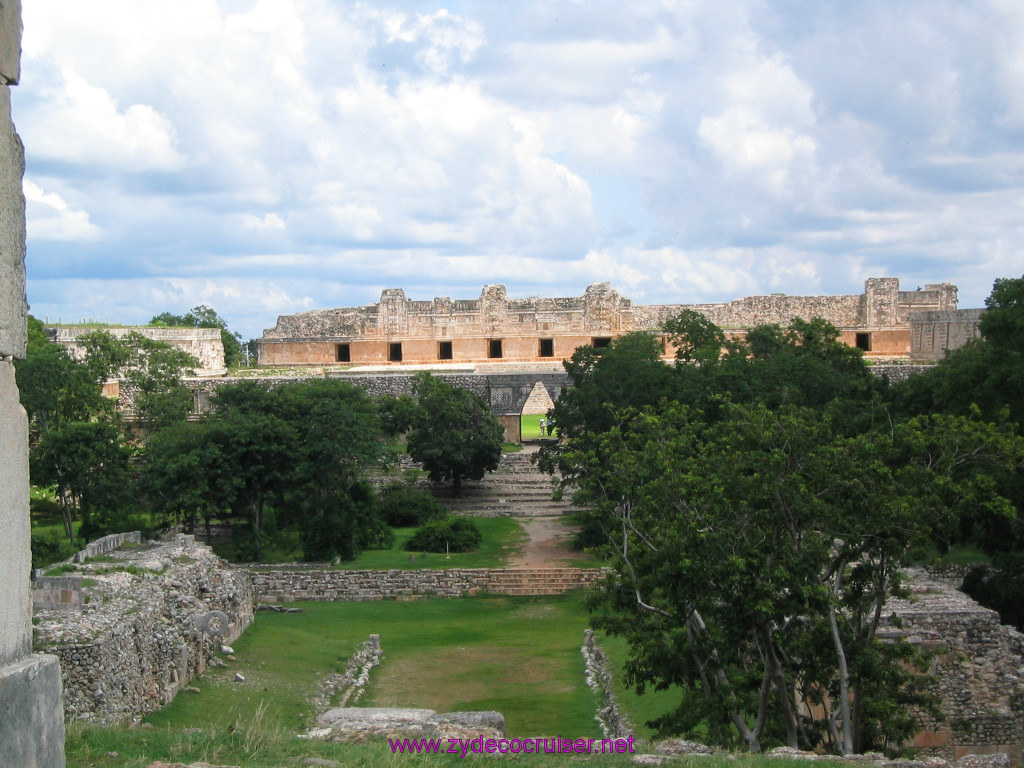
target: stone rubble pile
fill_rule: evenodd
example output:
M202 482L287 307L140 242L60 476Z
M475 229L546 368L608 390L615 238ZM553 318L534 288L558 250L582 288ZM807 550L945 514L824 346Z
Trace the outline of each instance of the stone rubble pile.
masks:
M254 591L247 571L232 568L191 536L178 536L173 543L151 543L113 551L99 558L75 565L74 573L82 579L83 602L80 610L37 610L34 621L36 646L58 656L62 666L66 716L70 719L94 721L103 724L134 722L167 703L214 659L222 643L231 643L253 622Z

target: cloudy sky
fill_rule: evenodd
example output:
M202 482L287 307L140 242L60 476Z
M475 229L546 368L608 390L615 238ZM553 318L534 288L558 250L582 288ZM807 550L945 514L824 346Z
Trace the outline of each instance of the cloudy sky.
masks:
M897 276L906 290L944 280L960 285L960 306L980 306L995 278L1024 273L1024 5L1018 0L548 0L483 1L341 0L24 0L23 78L14 95L14 118L27 150L29 302L36 317L142 322L159 312L209 303L248 339L286 312L375 302L384 287L403 287L410 298L476 298L485 283L505 283L512 296L580 296L588 284L605 280L641 303L723 301L758 293L859 293L867 276Z

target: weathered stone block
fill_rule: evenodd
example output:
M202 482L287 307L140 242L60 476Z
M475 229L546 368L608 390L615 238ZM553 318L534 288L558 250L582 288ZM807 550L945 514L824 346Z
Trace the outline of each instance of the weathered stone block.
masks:
M22 186L24 170L24 149L11 120L10 89L0 85L0 357L23 357L25 353L27 304L25 290L25 273L24 269L26 228L25 219L25 204Z
M13 85L18 83L20 79L20 61L22 24L20 0L0 0L0 81L6 84Z
M13 364L0 361L0 477L0 547L0 661L1 666L31 653L30 613L31 597L29 576L31 563L30 556L28 442L27 417L19 401Z
M13 664L0 668L0 765L22 768L61 768L65 767L64 748L64 724L61 703L61 670L56 657L47 655L30 655Z

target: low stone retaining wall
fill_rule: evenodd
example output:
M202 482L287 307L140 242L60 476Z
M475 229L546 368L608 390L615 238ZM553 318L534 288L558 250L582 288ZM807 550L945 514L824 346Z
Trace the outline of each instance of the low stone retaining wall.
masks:
M253 619L254 592L247 570L231 568L204 545L197 545L192 536L178 536L175 542L145 545L122 550L106 550L111 557L78 565L69 580L80 580L81 603L74 612L63 608L35 608L36 647L61 659L66 717L106 724L134 722L168 702L213 660L222 645L238 638Z
M102 555L118 549L127 544L141 544L141 534L138 530L133 532L112 534L91 542L82 550L78 552L75 558L78 563L83 563L88 559Z
M267 569L251 566L250 572L257 597L262 600L284 602L303 600L320 601L354 601L411 599L420 596L458 597L485 592L499 594L557 594L591 585L602 579L606 569L538 569L530 570L496 569L389 570L385 571L359 570Z
M601 728L604 738L609 739L626 738L634 735L632 727L619 708L612 690L613 675L610 669L607 655L597 642L591 629L585 629L584 634L584 643L581 649L586 665L586 682L602 702L595 717Z

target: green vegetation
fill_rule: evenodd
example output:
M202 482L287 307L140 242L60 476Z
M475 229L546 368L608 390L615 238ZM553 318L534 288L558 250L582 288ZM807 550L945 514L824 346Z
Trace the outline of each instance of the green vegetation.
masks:
M349 654L372 633L380 634L385 658L372 674L370 688L359 703L364 706L424 707L442 711L493 709L504 713L509 734L522 736L543 733L597 736L594 714L595 701L584 681L584 664L579 648L588 617L577 596L553 598L484 597L452 600L434 598L410 602L303 603L299 614L260 613L254 625L233 646L238 661L225 668L208 670L197 682L200 694L182 693L172 705L145 719L157 727L185 728L200 723L205 727L223 729L264 709L270 721L295 734L312 724L310 701L324 675L343 671ZM244 684L234 682L236 672L247 678Z
M488 472L497 468L501 456L503 428L480 397L466 390L457 388L424 372L416 374L413 387L416 399L416 409L411 413L410 430L407 437L409 454L423 466L432 482L452 482L453 495L458 496L463 480L479 480Z
M794 319L788 327L761 326L734 342L699 313L685 312L664 326L678 352L676 366L663 365L659 340L647 334L626 334L604 349L580 348L565 367L572 381L551 412L563 441L542 448L541 467L556 472L577 503L591 506L582 537L590 544L601 542L619 576L618 587L593 596L594 625L627 641L626 684L677 691L671 706L652 720L656 730L759 751L777 743L844 754L872 749L896 750L918 726L907 711L932 711L935 703L927 693L927 660L906 647L875 642L879 611L889 597L901 594L900 568L918 553L974 546L986 551L1020 539L1024 442L1017 422L1024 368L1018 340L1024 328L1024 279L997 283L981 328L987 338L920 379L892 389L868 372L858 351L838 342L838 331L825 321ZM955 386L942 370L958 372Z
M351 768L393 768L397 765L412 764L426 768L452 768L465 764L465 759L456 755L395 757L385 740L362 744L336 744L314 740L300 740L262 715L234 720L227 729L198 728L174 729L104 728L74 723L68 729L66 753L68 766L91 766L95 768L145 768L156 759L189 764L196 762L252 768L282 768L301 765L306 758L332 760ZM530 768L561 768L566 765L596 768L634 768L630 754L610 756L518 755L514 765ZM703 768L807 768L806 761L761 756L723 753L680 762L680 766L699 766ZM484 768L508 768L508 756L474 755L473 763Z
M520 420L522 440L535 440L540 438L549 436L547 429L542 433L540 426L540 419L547 419L546 415L540 414L523 414Z
M472 520L464 517L449 516L444 518L430 520L417 527L411 538L404 545L407 550L436 553L465 552L477 549L482 542L481 532Z

